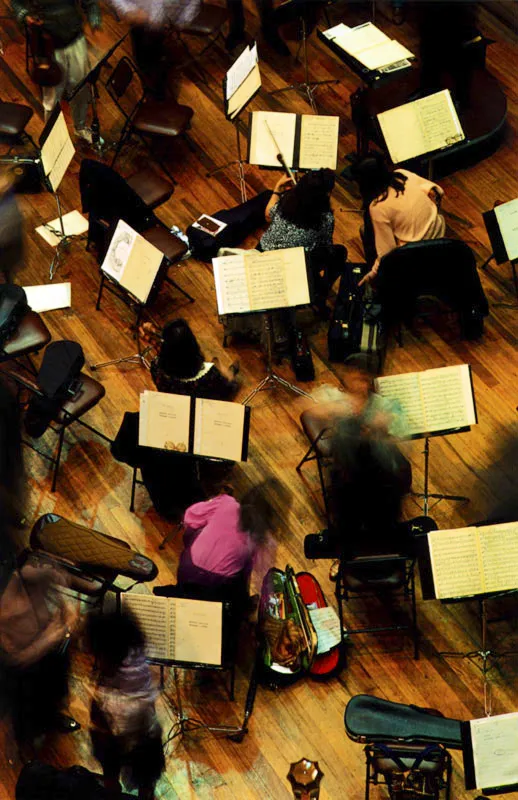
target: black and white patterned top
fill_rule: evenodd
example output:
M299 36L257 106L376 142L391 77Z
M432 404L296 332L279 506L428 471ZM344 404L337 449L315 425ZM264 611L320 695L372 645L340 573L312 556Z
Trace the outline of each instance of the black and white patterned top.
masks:
M259 243L259 249L265 251L295 247L303 247L307 250L311 250L318 246L325 245L333 245L334 217L331 211L326 212L322 215L320 224L318 228L306 228L300 227L285 219L276 204L270 211L271 222L269 227L262 237Z

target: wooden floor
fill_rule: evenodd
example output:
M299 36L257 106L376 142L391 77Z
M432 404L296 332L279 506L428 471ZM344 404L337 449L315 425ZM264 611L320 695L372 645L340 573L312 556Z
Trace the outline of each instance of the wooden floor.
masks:
M483 692L480 671L466 660L443 659L438 651L476 649L480 638L475 610L469 603L452 606L418 600L423 649L421 660L413 661L408 639L372 636L355 637L343 676L324 685L305 681L278 692L260 688L249 733L241 745L199 733L168 749L167 770L156 793L160 799L286 798L291 796L286 778L289 764L303 756L318 760L324 773L322 800L363 797L364 773L363 749L344 735L343 714L346 703L356 693L372 693L392 700L439 708L445 715L466 720L483 714ZM385 370L389 374L470 362L480 422L468 433L431 441L431 489L470 496L469 505L441 502L432 513L441 528L455 527L480 520L517 491L517 474L511 451L517 435L517 311L496 306L514 299L509 265L497 266L493 263L480 275L491 306L484 337L478 342L460 341L455 319L418 322L416 334L406 334L403 349L391 344ZM57 493L52 496L46 462L31 453L26 455L30 521L51 510L124 539L155 560L160 569L157 584L174 581L181 542L175 540L162 552L156 548L169 527L152 509L144 489L138 490L136 514L129 513L130 469L114 461L105 442L81 429L64 454ZM300 478L294 469L307 446L297 420L309 402L280 390L258 395L253 404L249 462L234 469L236 491L275 473L293 489L294 503L280 534L275 563L313 571L331 597L327 562L309 562L303 557L302 538L324 526L315 467L308 464ZM179 184L171 200L159 211L162 219L183 229L202 212L210 213L240 200L235 166L207 181L206 171L235 157L234 131L222 113L221 81L231 59L218 48L204 58L206 85L191 71L176 82L179 99L194 108L191 150L180 142L169 149L169 164ZM517 135L518 131L517 51L513 33L485 11L480 27L495 43L488 48L488 66L508 96L509 114L502 144L492 157L444 179L446 217L450 232L471 244L480 266L491 253L481 214L497 201L518 197ZM54 338L72 338L82 343L88 364L132 353L136 347L130 332L131 315L123 305L107 295L100 313L94 309L99 274L94 257L85 252L84 242L74 242L55 279L72 281L72 308L44 315ZM189 306L176 292L164 289L152 313L161 322L181 314L189 320L208 358L217 355L227 367L236 357L241 360L242 398L265 375L262 355L252 347L222 349L211 267L189 259L175 271L178 282L197 299ZM312 38L309 50L312 78L338 78L340 83L318 92L319 112L340 115L339 172L355 144L348 100L360 81ZM91 423L113 438L126 410L138 410L139 392L153 386L149 374L137 366L104 369L97 374L106 387L106 397L90 414ZM37 138L43 126L38 90L25 75L23 39L12 20L4 19L1 37L5 51L0 63L1 99L30 103L36 111L28 129ZM44 755L57 764L99 768L90 756L88 733L88 664L78 649L71 686L71 708L84 730L50 745ZM37 225L56 217L55 201L48 192L20 197L27 227L27 255L20 282L26 285L47 282L52 250L34 231ZM251 108L310 113L306 101L294 91L272 97L269 93L302 76L301 68L261 47L263 88ZM237 704L228 704L217 685L200 685L187 676L184 695L193 714L211 720L236 722L241 714L247 676L239 673ZM334 196L336 219L335 241L347 245L352 260L360 261L358 199L351 185L339 180ZM517 657L503 660L494 672L493 704L496 714L518 709ZM316 375L314 386L339 383L341 369L327 360L325 325L312 329L311 338ZM20 765L6 731L0 747L1 799L14 797L14 786ZM59 192L65 212L80 207L78 176L80 160L90 152L81 145ZM98 58L127 28L106 12L103 30L91 38L92 51ZM102 86L99 108L104 138L116 138L122 121ZM350 24L367 20L371 5L338 3L332 14ZM411 23L395 28L380 5L377 23L412 47L417 43ZM274 184L275 175L246 166L249 195ZM416 490L423 486L422 442L403 446L411 458ZM147 155L135 145L118 162L123 175L147 162ZM490 627L500 650L516 645L516 631L500 624ZM452 799L472 797L464 788L461 757L455 753ZM254 3L248 2L247 30L255 34L259 26ZM356 623L375 608L346 609L347 619ZM164 699L159 708L166 730L171 717ZM420 513L415 501L407 501L407 516ZM294 379L286 362L279 370L287 379ZM374 789L371 797L386 797L382 789Z

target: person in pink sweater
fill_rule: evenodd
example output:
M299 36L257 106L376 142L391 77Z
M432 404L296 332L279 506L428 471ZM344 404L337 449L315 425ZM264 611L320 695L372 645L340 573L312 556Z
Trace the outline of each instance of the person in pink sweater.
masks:
M372 268L363 278L359 285L371 281L376 276L381 258L395 248L407 243L443 237L445 232L445 220L439 212L441 200L444 194L443 189L436 184L414 173L404 169L392 170L381 153L371 153L354 167L353 173L361 192L365 208L367 209L365 230L362 232L367 260L374 261Z

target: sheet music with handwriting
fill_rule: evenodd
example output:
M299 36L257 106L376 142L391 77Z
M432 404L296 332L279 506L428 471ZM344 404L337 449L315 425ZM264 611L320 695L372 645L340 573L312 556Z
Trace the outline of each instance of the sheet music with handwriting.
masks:
M398 400L408 423L408 436L415 436L442 431L450 431L476 424L477 420L469 365L460 365L378 378L375 382L376 387L381 395Z
M339 618L334 608L328 606L321 608L309 608L309 615L317 634L317 655L328 652L341 642L341 631Z
M471 740L472 744L476 786L479 789L498 787L512 786L518 782L518 713L513 712L507 714L499 715L470 721Z
M194 449L194 454L208 457L225 459L233 461L242 461L243 441L246 407L239 403L197 398L195 408Z
M124 220L119 220L100 270L110 276L142 303L146 302L164 257L160 250L146 240L129 226Z
M436 93L378 114L377 118L393 163L397 164L427 153L430 153L457 143L465 139L461 124L448 89ZM403 130L405 135L400 135Z
M495 206L494 210L509 261L518 259L518 198L511 201Z
M277 157L278 150L267 127L269 127L282 152L284 158L288 166L292 168L294 161L295 139L297 119L297 115L293 113L259 111L253 112L251 127L249 163L266 167L279 167L280 163Z
M305 305L310 302L304 248L288 248L263 252L251 250L241 254L213 259L213 265L218 311L219 315L241 313Z
M191 401L189 396L180 395L146 390L140 396L139 435L139 445L186 453L188 452L189 438L190 410Z
M405 59L413 58L414 54L405 47L395 40L389 40L365 50L356 57L364 66L373 71Z
M339 117L335 116L313 115L302 115L299 163L299 169L311 169L328 168L336 171L339 129Z

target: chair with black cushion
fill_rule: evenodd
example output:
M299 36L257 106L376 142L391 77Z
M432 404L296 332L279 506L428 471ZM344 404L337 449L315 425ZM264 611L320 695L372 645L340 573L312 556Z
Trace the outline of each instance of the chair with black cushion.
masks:
M229 14L228 9L225 7L203 2L198 13L190 23L182 25L175 25L172 29L174 34L186 52L188 60L176 65L176 69L183 69L191 63L195 65L206 84L204 72L200 68L197 62L207 51L217 43L220 38L224 42L223 29L228 20ZM203 44L200 50L195 53L189 47L187 42L190 37L201 40Z
M19 324L14 334L4 343L2 351L0 353L0 363L6 362L11 360L26 359L29 368L32 373L37 374L35 369L29 357L36 354L45 347L51 341L51 335L41 316L37 313L31 310L24 315Z
M13 146L19 144L23 144L27 141L32 145L35 151L39 150L31 136L27 133L26 128L33 115L33 111L31 107L23 104L0 101L0 141Z
M133 135L137 136L147 149L151 158L155 160L170 180L177 183L156 152L156 148L150 140L157 137L162 137L171 140L184 136L190 126L194 110L171 99L161 102L147 96L141 77L135 65L128 57L123 56L112 72L106 83L107 90L121 112L125 120L111 165L113 167L122 149Z
M137 584L154 580L158 573L158 569L152 560L132 549L127 542L76 523L55 514L45 514L37 520L32 529L30 538L31 556L49 562L65 571L70 577L69 589L102 606L107 591L115 592L119 607L121 594L128 591ZM116 582L120 575L133 581L130 586L119 586Z
M144 169L132 174L126 179L127 183L137 194L141 199L147 208L153 211L168 201L171 197L174 191L174 186L155 171L151 169Z
M86 422L82 418L87 412L96 406L105 395L105 389L103 385L84 373L80 373L78 380L74 387L74 393L68 396L66 400L62 402L54 415L49 426L58 436L58 444L53 454L44 453L27 440L23 442L53 464L51 492L56 490L57 479L64 440L65 432L72 424L76 423L86 428L107 442L111 443L110 438ZM22 394L33 396L45 399L45 394L38 383L38 379L29 377L26 372L20 368L10 367L2 371L3 375L18 386L20 400ZM22 402L22 408L26 410L28 402Z
M332 435L333 427L341 415L339 405L335 402L317 404L304 411L300 417L300 423L305 434L310 443L310 447L296 468L299 473L303 465L309 461L316 460L326 516L329 524L330 518L329 500L324 472L325 468L330 464L332 453Z
M388 328L399 330L399 343L401 344L401 323L410 324L417 311L418 299L425 297L433 297L447 304L453 311L458 312L462 335L466 338L476 338L481 335L483 327L482 320L489 312L487 300L481 285L473 252L467 244L459 240L445 238L411 243L394 249L381 259L376 284L377 298L382 307L384 320Z

